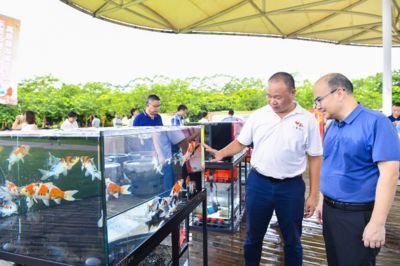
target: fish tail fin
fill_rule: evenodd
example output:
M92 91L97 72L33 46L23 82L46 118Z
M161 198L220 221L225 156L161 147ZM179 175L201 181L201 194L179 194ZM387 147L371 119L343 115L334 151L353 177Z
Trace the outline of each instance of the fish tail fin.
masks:
M126 195L131 194L130 190L129 192L130 185L125 185L121 186L121 194Z
M49 178L48 171L42 169L38 169L41 173L42 175L41 180L45 180Z
M69 191L65 191L64 198L64 200L70 201L74 201L76 199L72 196L78 192L78 190L71 190Z

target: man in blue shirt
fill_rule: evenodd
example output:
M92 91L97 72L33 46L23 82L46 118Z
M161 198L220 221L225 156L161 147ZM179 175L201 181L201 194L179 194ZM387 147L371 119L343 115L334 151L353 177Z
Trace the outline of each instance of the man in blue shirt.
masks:
M400 123L400 102L397 102L393 104L392 109L392 114L389 116L388 117L392 123L396 126Z
M315 104L317 109L324 113L325 118L333 120L326 132L323 151L323 162L321 170L321 194L320 201L316 210L318 220L323 222L323 233L326 245L328 265L375 265L375 259L380 249L385 244L385 223L396 192L396 184L399 173L400 143L395 129L384 115L378 112L370 110L357 103L354 97L352 83L343 74L331 73L320 78L316 83L314 88Z
M238 121L242 121L242 120L234 116L234 110L232 109L231 108L228 112L228 114L229 116L223 119L222 122L229 122Z
M177 109L177 112L174 117L172 117L171 121L171 125L174 126L183 126L184 124L184 118L187 114L188 113L188 109L186 105L182 104L180 104Z
M146 106L145 110L141 113L134 119L133 126L163 126L162 120L160 114L159 116L158 112L161 106L160 99L157 95L153 94L149 95L146 101Z

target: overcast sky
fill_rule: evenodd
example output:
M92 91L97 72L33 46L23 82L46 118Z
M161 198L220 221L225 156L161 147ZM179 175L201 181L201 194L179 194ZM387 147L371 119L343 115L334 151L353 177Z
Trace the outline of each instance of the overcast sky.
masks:
M40 75L51 74L67 83L83 83L93 81L103 81L122 85L137 77L163 75L173 78L183 78L193 76L203 77L218 74L225 74L243 77L265 78L278 71L295 72L297 81L307 79L314 81L320 76L329 72L340 72L351 78L365 77L382 71L382 48L353 47L301 41L254 37L203 35L179 35L144 31L99 20L70 7L60 1L54 0L0 0L0 14L22 20L18 48L17 61L13 64L14 79L18 81ZM400 69L400 49L392 49L392 69Z

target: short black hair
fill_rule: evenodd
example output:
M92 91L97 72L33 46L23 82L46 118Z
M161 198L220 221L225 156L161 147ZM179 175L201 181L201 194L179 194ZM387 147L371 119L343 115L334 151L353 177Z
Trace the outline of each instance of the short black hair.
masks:
M201 115L202 119L203 118L207 117L208 113L209 112L202 112Z
M154 101L160 101L160 99L156 94L152 94L148 96L146 102L146 104L148 104Z
M274 74L269 78L268 82L272 82L283 81L289 90L290 89L295 89L295 83L294 79L292 75L286 72L278 72Z
M77 113L73 111L69 111L71 112L68 112L67 116L70 117L77 117Z
M327 81L328 86L332 92L340 87L344 89L348 94L352 94L353 92L353 86L351 82L347 77L342 74L338 73L333 73L329 75L328 74Z
M183 104L180 104L177 109L177 111L184 110L188 110L187 106Z
M234 110L233 109L229 109L228 114L233 116L234 114Z
M400 102L395 102L393 105L393 106L400 107Z
M137 108L133 108L130 110L130 114L133 115L138 109Z

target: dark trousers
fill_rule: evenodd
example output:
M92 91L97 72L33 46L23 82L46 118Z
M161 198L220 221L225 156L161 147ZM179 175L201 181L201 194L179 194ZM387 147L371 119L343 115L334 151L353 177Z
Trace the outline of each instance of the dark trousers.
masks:
M375 259L380 249L378 248L365 248L362 239L364 229L371 217L372 211L353 211L343 210L329 206L326 202L324 202L323 209L323 234L325 242L327 258L329 266L369 266L375 265Z
M261 256L263 238L266 232L274 210L275 210L284 241L285 265L302 265L302 248L301 244L302 222L304 211L304 200L305 186L304 182L300 177L280 182L273 181L259 174L252 169L246 182L246 239L244 243L244 254L246 266L259 265Z

